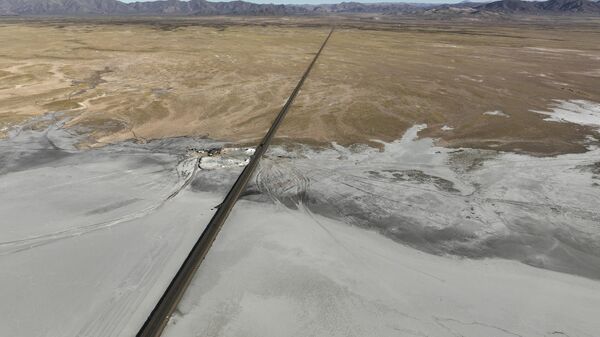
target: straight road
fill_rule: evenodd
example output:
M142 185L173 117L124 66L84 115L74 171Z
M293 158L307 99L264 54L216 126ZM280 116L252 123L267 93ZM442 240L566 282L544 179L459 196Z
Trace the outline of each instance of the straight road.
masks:
M298 83L273 122L270 128L256 149L255 153L234 184L182 265L137 335L137 337L157 337L161 335L168 321L184 294L200 264L208 252L233 207L246 187L262 157L266 152L276 132L283 121L289 109L321 53L334 31L333 27Z

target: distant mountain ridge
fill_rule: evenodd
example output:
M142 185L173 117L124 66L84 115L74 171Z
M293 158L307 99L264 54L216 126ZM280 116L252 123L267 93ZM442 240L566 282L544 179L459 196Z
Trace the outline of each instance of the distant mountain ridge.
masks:
M141 14L171 14L194 15L279 15L300 14L307 11L303 8L298 6L290 5L260 4L242 1L220 2L209 2L205 0L192 0L188 1L172 0L164 1L137 2L129 4L129 9L132 13Z
M537 13L552 12L556 13L577 12L600 13L600 3L589 0L559 0L537 1L509 0L500 0L475 7L480 10L502 12L516 12Z
M259 4L243 1L221 2L211 2L204 0L165 0L144 2L124 3L117 0L0 0L0 15L300 15L332 13L383 13L387 14L410 13L421 13L428 10L439 11L459 12L473 14L483 12L522 13L542 14L549 13L600 13L600 3L589 0L552 0L535 2L518 0L503 0L487 3L465 2L457 4L436 5L430 4L402 3L372 3L344 2L336 4L310 5L289 5Z
M398 2L394 3L392 2L370 3L350 2L343 2L335 4L305 5L301 5L302 7L307 9L313 13L388 13L412 11L433 6L432 4L410 3Z
M298 6L288 5L258 4L243 1L221 2L209 2L205 0L192 0L188 1L172 0L126 3L115 0L0 0L0 13L7 15L69 15L73 14L104 15L139 14L189 15L234 15L238 14L255 15L274 15L299 14L308 10Z
M126 12L128 8L127 4L121 2L116 0L0 0L0 13L9 14L31 14L29 15L46 14L50 15L57 14L105 14L122 12Z

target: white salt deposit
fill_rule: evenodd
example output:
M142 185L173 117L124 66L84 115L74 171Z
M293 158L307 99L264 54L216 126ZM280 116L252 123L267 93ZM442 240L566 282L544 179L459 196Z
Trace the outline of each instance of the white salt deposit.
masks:
M508 118L510 117L509 115L499 110L495 110L493 111L489 111L482 113L485 115L496 116Z
M549 111L531 110L534 112L548 116L550 117L543 119L547 121L558 122L568 122L583 125L596 127L600 128L600 104L595 102L584 100L571 100L567 101L561 100L555 100Z

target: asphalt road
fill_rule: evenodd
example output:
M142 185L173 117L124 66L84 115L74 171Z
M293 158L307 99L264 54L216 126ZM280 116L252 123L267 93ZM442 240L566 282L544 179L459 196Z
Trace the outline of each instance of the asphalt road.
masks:
M246 187L262 157L266 152L274 136L285 117L289 109L333 32L333 27L291 94L285 104L277 115L270 128L257 147L253 156L236 181L187 257L163 295L138 333L136 337L157 337L161 335L173 312L182 298L194 275L213 243L233 207Z

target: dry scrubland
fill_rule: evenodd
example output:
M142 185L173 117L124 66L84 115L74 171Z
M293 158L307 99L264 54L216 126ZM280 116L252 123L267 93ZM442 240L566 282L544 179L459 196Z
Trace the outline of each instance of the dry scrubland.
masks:
M388 141L397 139L414 123L427 123L429 127L419 135L438 137L441 145L499 149L548 155L584 151L582 142L592 129L573 124L548 122L531 110L547 110L555 99L580 99L600 102L600 19L573 19L503 22L455 22L408 20L394 22L335 18L338 28L297 100L279 134L280 139L320 144L335 141L342 144L363 143L377 144L374 139ZM34 116L53 111L66 111L74 117L69 123L72 130L89 134L89 140L82 146L92 146L133 138L141 140L171 136L200 135L241 143L254 142L262 136L328 31L329 19L280 19L207 18L203 19L138 19L122 23L117 19L24 21L4 19L0 25L0 133ZM482 113L499 110L511 118L486 115ZM440 130L443 125L454 127L449 131Z

